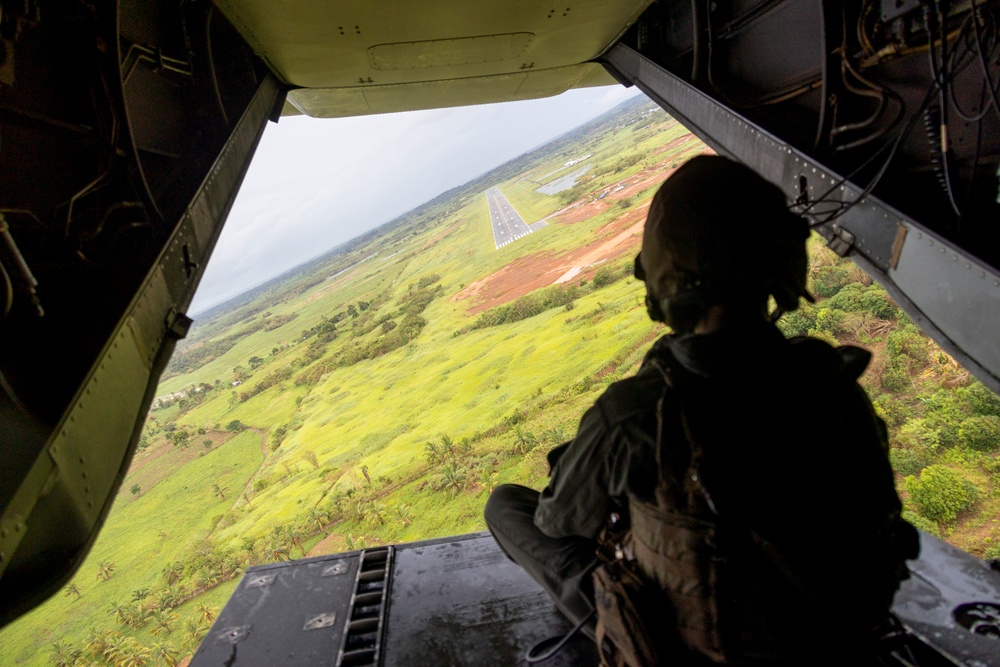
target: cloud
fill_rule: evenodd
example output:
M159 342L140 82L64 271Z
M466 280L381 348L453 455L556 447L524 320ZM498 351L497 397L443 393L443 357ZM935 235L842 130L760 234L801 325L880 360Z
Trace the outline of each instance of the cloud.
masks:
M522 102L326 120L290 116L268 124L191 307L192 314L202 311L252 288L352 238L401 215L449 189L462 184L574 128L639 92L635 89L613 87L572 90L557 97Z

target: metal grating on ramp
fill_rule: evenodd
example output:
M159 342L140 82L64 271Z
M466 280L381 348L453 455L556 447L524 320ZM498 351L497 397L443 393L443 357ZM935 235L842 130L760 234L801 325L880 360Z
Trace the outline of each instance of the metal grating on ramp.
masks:
M348 619L336 665L342 667L365 667L378 665L381 643L381 637L384 625L394 549L390 546L370 549L362 551L354 590L347 615Z

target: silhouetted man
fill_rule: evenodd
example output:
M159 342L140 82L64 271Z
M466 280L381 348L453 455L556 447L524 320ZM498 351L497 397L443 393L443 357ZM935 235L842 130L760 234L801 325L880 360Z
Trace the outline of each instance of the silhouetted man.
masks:
M550 451L551 481L542 493L515 484L497 487L485 508L486 523L505 552L539 582L572 621L583 621L594 607L593 573L599 562L595 552L611 516L618 517L612 560L637 576L643 622L625 621L626 632L647 622L658 654L728 664L810 664L808 650L858 655L887 618L890 602L918 546L914 529L898 517L901 509L889 463L886 430L857 380L871 357L866 351L806 338L786 339L773 323L780 313L795 310L806 293L808 224L787 210L783 192L746 167L720 156L698 156L684 165L662 185L652 201L634 273L645 285L648 314L674 331L653 344L636 375L611 385L582 417L575 439ZM618 614L621 600L602 588L598 593L606 613ZM610 632L602 649L605 655L631 651ZM768 314L769 297L778 309Z

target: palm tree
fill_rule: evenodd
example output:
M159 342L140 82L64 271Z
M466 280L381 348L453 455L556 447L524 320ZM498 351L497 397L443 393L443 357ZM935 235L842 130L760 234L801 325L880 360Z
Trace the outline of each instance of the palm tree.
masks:
M114 563L110 561L103 561L103 560L98 563L98 570L97 577L104 581L108 581L116 567Z
M70 584L64 588L64 592L66 596L75 595L79 600L81 594L78 588L75 584Z
M221 486L217 483L213 483L211 488L213 495L220 497L220 499L225 500L225 494L229 491L228 487Z
M440 452L436 444L428 440L425 444L425 455L427 456L428 462L432 465L436 464L442 457Z
M304 558L307 554L302 542L302 537L299 531L288 525L284 525L283 530L286 539L300 549L300 550Z
M212 607L206 604L200 604L195 607L200 621L209 624L213 623L217 615L218 611L218 607Z
M171 609L177 606L180 602L175 592L169 589L162 592L157 599L157 606L164 609Z
M367 483L370 487L371 483L371 478L367 466L362 466L361 471Z
M124 625L126 624L126 620L128 616L129 607L127 604L116 602L112 602L107 611L119 624Z
M444 467L442 473L445 484L445 488L450 488L454 497L463 487L466 477L466 473L451 463Z
M178 616L175 612L169 611L155 610L152 615L154 623L154 627L151 632L155 635L159 635L161 632L172 633L174 624L178 621Z
M113 630L106 629L98 630L92 627L89 630L89 636L85 642L84 648L88 655L95 659L103 655L106 650L120 640L121 634Z
M170 667L175 667L180 662L179 653L176 649L169 645L159 642L152 647L152 657L158 661Z
M497 472L490 468L484 468L482 471L480 481L488 494L492 492L496 485L497 476Z
M405 504L396 505L395 512L396 510L397 519L401 522L404 527L412 524L412 513L410 510L410 506Z
M183 563L179 561L175 561L168 565L161 570L161 573L166 584L170 586L177 582L183 574L185 567Z
M150 588L141 588L133 591L132 600L133 602L137 602L142 600L146 598L150 595Z
M468 437L463 437L457 447L457 451L464 459L471 455L472 451L472 443Z
M66 642L56 642L51 645L52 649L52 664L56 667L71 667L77 664L82 656L82 652L77 648Z
M324 510L311 509L308 511L309 521L314 523L318 530L324 533L324 535L329 535L329 531L325 528L329 520L329 513Z
M455 453L455 444L451 437L445 434L441 434L441 459L443 460L450 457L454 457Z
M271 561L286 561L290 559L289 548L277 538L272 538L266 549L266 554Z
M368 505L371 514L369 518L370 522L373 527L386 524L383 515L386 509L384 504L376 500L372 500Z

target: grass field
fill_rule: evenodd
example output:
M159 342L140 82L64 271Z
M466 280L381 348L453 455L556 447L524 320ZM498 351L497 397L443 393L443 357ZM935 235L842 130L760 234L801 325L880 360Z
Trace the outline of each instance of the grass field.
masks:
M639 237L585 267L567 284L514 296L519 280L539 282L544 267L585 248L604 248L648 202L657 182L681 161L705 149L677 122L649 107L627 109L570 138L499 168L494 182L475 184L444 201L435 201L365 241L307 266L302 272L196 324L157 392L163 404L150 413L132 469L98 542L68 590L0 633L0 653L9 664L126 664L167 664L192 652L247 566L264 562L482 530L482 506L494 485L511 481L541 488L546 480L545 452L573 435L579 416L610 383L634 373L650 343L665 331L646 317L641 284L626 277ZM975 383L914 329L868 278L814 243L812 284L821 301L784 320L786 330L874 348L876 358L864 382L892 428L895 460L904 461L897 480L914 520L977 554L987 553L1000 538L997 454L943 441L945 430L979 414L1000 419L1000 404L973 400ZM929 466L943 466L977 488L977 499L949 518L933 519L909 492L922 493L919 474ZM561 211L548 226L495 251L484 194L488 185L498 185L529 223ZM572 189L549 196L536 188L572 170L563 163L587 154L590 168ZM480 283L489 285L475 296L467 290ZM166 398L197 386L199 392Z

